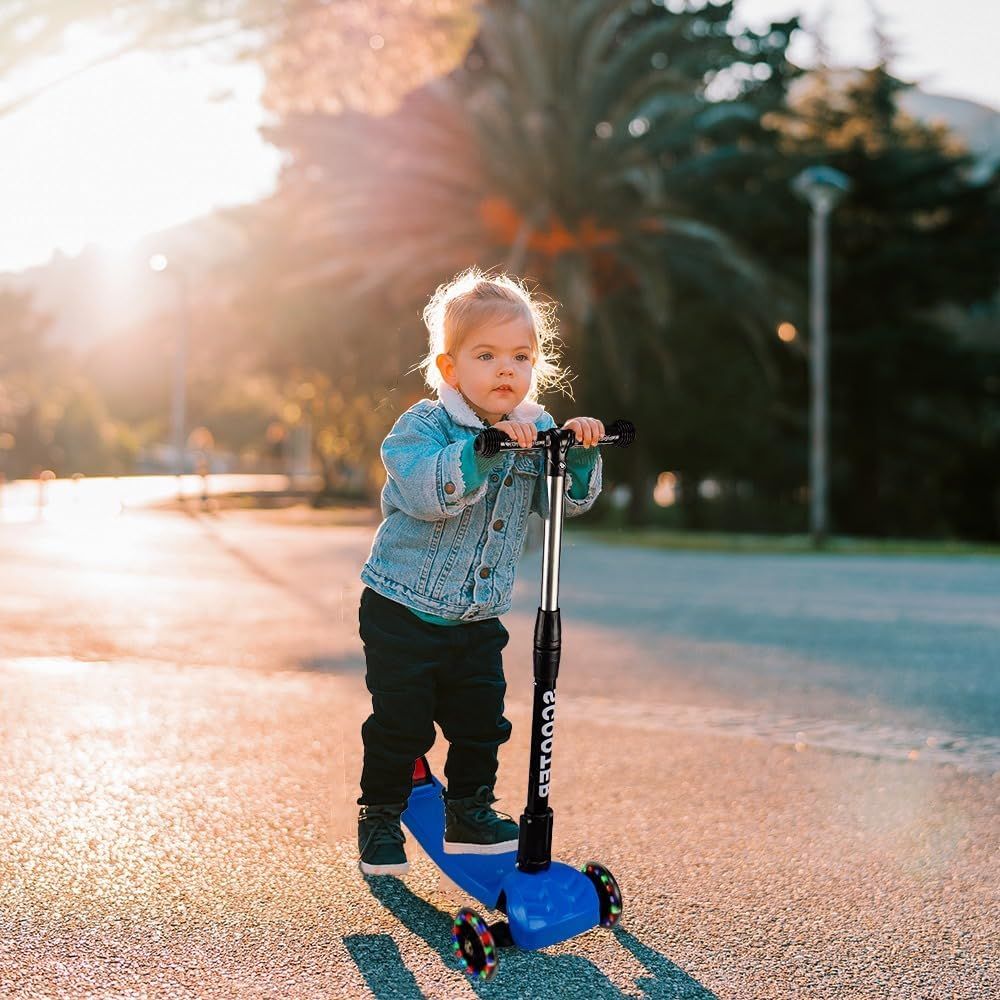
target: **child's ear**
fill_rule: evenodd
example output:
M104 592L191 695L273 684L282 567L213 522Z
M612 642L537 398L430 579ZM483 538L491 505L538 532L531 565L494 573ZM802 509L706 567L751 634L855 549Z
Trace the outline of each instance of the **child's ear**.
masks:
M435 357L435 362L441 375L448 384L454 387L455 372L453 359L450 354L444 353L440 353Z

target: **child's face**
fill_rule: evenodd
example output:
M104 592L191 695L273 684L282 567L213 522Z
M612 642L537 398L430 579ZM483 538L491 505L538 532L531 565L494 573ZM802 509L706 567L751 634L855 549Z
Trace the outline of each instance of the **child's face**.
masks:
M493 425L517 406L526 396L530 388L534 361L532 328L522 317L494 322L470 331L455 354L438 354L437 362L442 375L451 386L460 390L478 415Z

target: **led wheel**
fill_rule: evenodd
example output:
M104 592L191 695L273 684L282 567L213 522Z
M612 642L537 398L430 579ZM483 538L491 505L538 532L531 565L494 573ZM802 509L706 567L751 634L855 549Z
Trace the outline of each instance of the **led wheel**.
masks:
M593 882L598 894L600 906L600 925L609 928L614 926L620 919L622 912L622 896L621 891L613 875L601 865L595 862L588 862L579 869Z
M496 974L498 967L498 957L495 941L487 925L476 912L466 907L459 910L454 920L452 934L452 942L454 953L468 975L473 978L482 981L488 980Z

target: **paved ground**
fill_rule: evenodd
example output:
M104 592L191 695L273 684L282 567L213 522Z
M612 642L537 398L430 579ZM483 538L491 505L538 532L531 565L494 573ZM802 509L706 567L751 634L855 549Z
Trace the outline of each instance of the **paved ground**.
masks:
M564 645L553 791L556 855L568 861L600 860L617 874L626 898L623 922L537 953L504 952L499 979L476 988L456 969L448 948L450 915L464 901L413 844L407 880L361 878L354 863L360 725L368 711L357 625L358 572L374 525L317 528L291 523L287 515L127 513L123 516L0 525L0 990L3 997L468 997L984 997L1000 995L998 852L1000 846L998 692L1000 562L974 559L876 559L697 555L605 548L567 534L563 567ZM538 573L536 552L522 566L506 655L513 738L501 753L500 807L519 814L526 770L531 641ZM430 759L441 770L441 738Z

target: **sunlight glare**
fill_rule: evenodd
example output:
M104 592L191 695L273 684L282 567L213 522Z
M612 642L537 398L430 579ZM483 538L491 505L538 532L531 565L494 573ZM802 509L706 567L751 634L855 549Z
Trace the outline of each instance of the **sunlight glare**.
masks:
M258 102L264 79L258 66L228 65L137 53L98 67L50 91L0 121L0 146L18 153L5 159L5 182L0 191L0 216L6 221L0 239L0 269L15 270L46 261L55 247L73 256L91 241L121 249L144 235L210 211L214 206L255 200L271 191L281 157L277 150L266 145L257 130L264 114ZM219 90L233 91L233 101L219 101Z

